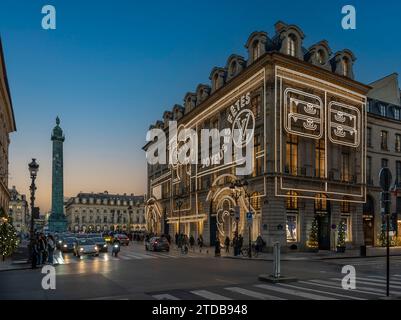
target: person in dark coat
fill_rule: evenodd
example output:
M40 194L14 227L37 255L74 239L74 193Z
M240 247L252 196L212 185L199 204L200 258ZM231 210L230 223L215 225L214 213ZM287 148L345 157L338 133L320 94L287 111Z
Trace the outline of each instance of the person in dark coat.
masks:
M215 247L215 257L220 257L221 255L221 245L219 237L216 238Z
M228 253L229 253L230 242L230 238L227 236L225 239L224 246L225 244L225 252Z

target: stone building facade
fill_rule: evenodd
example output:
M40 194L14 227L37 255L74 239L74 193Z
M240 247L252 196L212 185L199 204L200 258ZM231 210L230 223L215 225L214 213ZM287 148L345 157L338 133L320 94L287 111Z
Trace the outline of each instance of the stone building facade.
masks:
M211 85L200 84L193 93L186 93L183 106L176 105L148 129L162 130L170 142L174 137L169 136L170 122L177 121L178 131L190 128L200 136L201 129L233 130L237 127L253 130L252 172L244 176L238 174L239 162L214 164L213 159L224 153L223 149L214 154L212 146L208 157L204 158L199 150L200 160L197 164L148 164L148 198L146 204L146 217L149 230L158 233L202 235L206 244L213 244L216 238L232 237L237 232L243 235L246 243L260 235L266 240L268 247L278 240L285 249L309 250L314 225L318 228L314 238L320 250L335 250L338 243L339 225L344 226L346 247L358 247L368 241L364 228L368 220L364 214L369 191L367 187L367 144L365 132L368 124L376 121L376 116L367 113L369 105L367 96L372 87L354 80L353 65L356 59L353 53L347 49L333 53L327 41L321 41L308 48L303 47L304 32L297 26L278 22L275 26L275 34L270 38L266 32L253 32L246 43L247 58L232 54L224 67L214 67L210 74ZM150 139L143 149L148 153L153 152L157 139ZM172 157L167 146L167 160ZM247 142L241 146L244 152Z
M11 96L8 82L6 69L1 38L0 39L0 205L4 212L8 213L10 195L8 185L9 171L9 156L10 134L11 133L16 131L16 127Z
M13 225L19 233L25 233L29 232L30 223L29 208L28 203L26 199L26 195L21 194L17 191L14 185L13 188L9 190L10 194L9 210L10 216L12 220Z
M401 183L401 113L400 92L397 74L392 74L370 84L372 88L369 93L367 136L367 148L368 152L367 163L367 201L363 208L363 225L366 244L379 246L383 245L382 231L386 229L385 222L382 218L381 209L379 178L379 173L382 167L387 167L391 170L394 184L392 196L392 221L390 227L391 232L394 232L392 236L392 245L401 245L401 195L400 191Z
M118 230L127 231L145 231L144 200L144 196L110 194L106 191L102 193L79 193L77 196L69 198L65 207L69 230L73 232L89 232L112 231Z

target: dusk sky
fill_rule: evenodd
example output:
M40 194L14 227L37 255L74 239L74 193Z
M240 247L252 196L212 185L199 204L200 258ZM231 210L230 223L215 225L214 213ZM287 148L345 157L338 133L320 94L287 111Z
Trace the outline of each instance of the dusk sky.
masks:
M236 53L247 57L244 45L251 32L263 30L273 37L275 23L279 20L300 26L306 36L303 44L306 48L323 39L328 40L333 51L350 48L356 56L355 75L357 80L368 83L394 72L401 73L401 41L395 37L400 29L401 5L399 1L257 1L213 0L193 1L187 0L155 1L82 1L74 0L52 1L0 0L0 28L18 132L11 134L9 186L15 185L19 191L28 194L29 178L27 165L33 157L41 164L38 179L38 204L43 212L51 208L51 132L58 114L66 137L64 145L64 182L65 196L72 196L81 191L144 194L146 177L145 155L142 148L149 125L162 117L163 112L177 103L182 104L185 92L194 91L198 83L209 83L208 77L213 66L225 66L229 54ZM352 3L357 9L357 30L346 30L341 29L341 7ZM55 5L57 12L57 30L46 30L41 29L41 8L47 4Z

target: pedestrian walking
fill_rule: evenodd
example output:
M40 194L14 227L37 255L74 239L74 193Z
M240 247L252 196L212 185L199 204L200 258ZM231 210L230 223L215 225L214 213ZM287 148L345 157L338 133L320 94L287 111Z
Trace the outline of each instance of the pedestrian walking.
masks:
M203 239L202 235L199 235L198 239L197 243L198 242L199 251L202 252L203 244Z
M47 240L48 256L48 263L52 265L53 265L54 261L54 257L55 243L54 239L52 235L49 235Z
M215 247L215 257L220 257L221 255L221 245L219 237L216 238Z
M37 268L38 258L39 253L38 250L38 242L36 238L34 238L31 244L31 265L32 269L36 269Z
M227 236L225 239L224 246L225 244L225 252L228 253L229 253L230 242L230 238Z
M194 250L195 240L193 236L194 235L191 235L189 241L190 246L191 250Z

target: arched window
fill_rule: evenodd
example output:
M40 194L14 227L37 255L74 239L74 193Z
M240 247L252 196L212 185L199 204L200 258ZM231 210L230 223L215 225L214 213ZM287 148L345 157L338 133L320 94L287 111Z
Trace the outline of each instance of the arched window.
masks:
M316 53L316 58L317 62L321 65L325 64L326 60L325 52L321 49L319 49Z
M288 55L295 57L296 55L296 51L297 39L295 35L294 34L290 34L288 37Z
M255 61L260 57L259 42L257 39L255 42L254 40L252 47L252 51L253 61Z
M343 74L345 76L349 76L349 59L346 57L345 56L342 60L342 64Z

